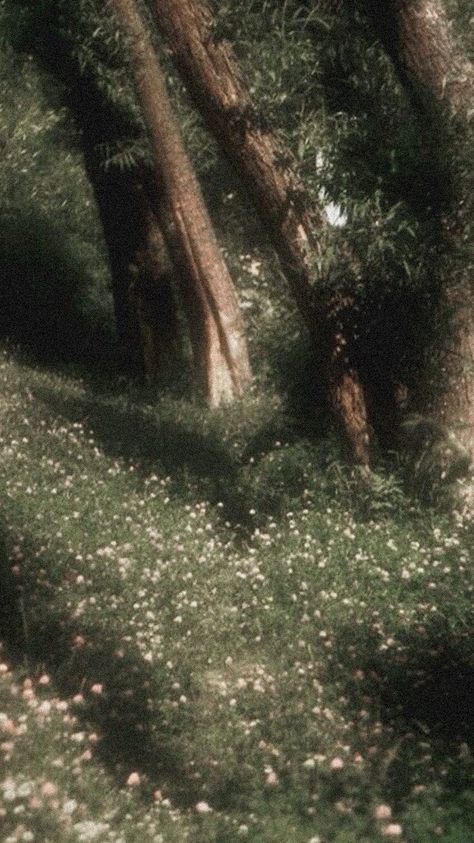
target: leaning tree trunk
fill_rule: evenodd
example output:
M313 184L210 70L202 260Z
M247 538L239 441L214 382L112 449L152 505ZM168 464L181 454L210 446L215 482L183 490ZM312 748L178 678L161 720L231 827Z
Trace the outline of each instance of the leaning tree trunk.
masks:
M108 253L119 350L124 366L133 368L155 380L161 373L164 361L173 356L177 345L177 322L170 280L170 265L163 248L159 218L152 214L147 187L150 177L150 169L136 166L132 168L107 165L104 149L121 141L139 139L141 130L123 108L101 88L96 73L80 66L77 48L77 35L73 21L60 20L61 3L53 0L44 7L45 26L51 35L46 43L36 31L31 30L24 46L47 72L58 80L66 104L75 120L87 175L93 191L102 226L105 244Z
M351 351L347 335L348 303L326 302L318 287L317 267L324 232L328 224L323 211L314 206L303 186L293 174L291 168L292 154L280 144L273 133L263 128L253 109L248 89L231 46L215 37L211 11L204 0L153 0L157 26L170 46L179 69L199 109L224 152L236 168L272 237L272 241L291 289L312 336L316 340L324 378L334 413L344 433L354 462L368 466L370 432L363 388L356 372L350 361Z
M247 348L239 306L234 286L220 252L198 183L183 144L179 127L168 97L165 79L152 44L134 0L110 0L129 41L130 55L138 97L152 144L157 176L157 188L165 194L164 203L169 209L173 221L174 237L169 241L172 249L178 242L180 255L184 255L187 269L187 277L190 287L188 298L192 344L196 363L209 403L214 406L242 395L251 377Z
M442 4L439 0L362 0L362 5L370 17L387 51L391 57L405 87L410 93L417 106L424 113L439 113L439 106L444 104L449 112L466 114L473 102L474 68L458 48Z
M178 330L171 281L171 265L167 255L158 215L150 204L149 185L153 179L153 170L143 165L122 168L116 165L107 165L103 149L108 144L113 146L122 135L134 137L138 131L130 122L118 117L116 108L105 99L95 79L81 72L68 43L58 43L55 51L61 55L60 66L68 79L67 102L78 128L86 172L95 197L109 259L112 290L120 352L125 366L132 366L152 380L158 380L164 363L176 351Z
M389 54L427 132L435 134L444 159L451 162L448 175L451 195L441 210L440 229L447 251L451 253L450 278L445 281L439 316L445 316L445 336L435 356L439 369L427 384L425 410L447 425L474 456L474 316L472 304L474 295L473 206L472 196L474 187L472 159L474 127L474 66L462 53L455 39L441 2L437 0L364 0L363 4ZM440 196L446 195L446 183L439 183L438 190Z

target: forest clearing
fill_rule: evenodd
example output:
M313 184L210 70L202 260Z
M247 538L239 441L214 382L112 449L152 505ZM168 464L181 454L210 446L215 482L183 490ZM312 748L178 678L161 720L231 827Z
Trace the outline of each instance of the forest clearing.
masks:
M205 0L4 0L0 4L0 386L0 837L3 843L354 843L468 843L474 832L474 495L473 490L474 348L472 335L474 22L468 0L300 0L209 3Z

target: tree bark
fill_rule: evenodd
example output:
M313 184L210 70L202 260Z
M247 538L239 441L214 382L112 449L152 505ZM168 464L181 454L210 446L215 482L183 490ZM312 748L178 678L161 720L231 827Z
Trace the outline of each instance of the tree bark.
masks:
M300 311L313 337L318 344L323 378L335 416L343 431L354 462L368 466L370 434L363 387L350 360L351 350L340 310L328 305L320 289L317 265L320 261L323 235L328 225L324 212L313 204L304 188L292 171L292 156L271 131L263 127L253 108L248 88L230 44L215 37L212 14L204 0L152 0L157 26L170 46L177 65L195 102L223 151L235 167L254 202L265 226L270 232L273 244Z
M220 252L198 183L183 144L179 127L168 98L165 79L152 44L134 0L111 0L111 5L129 40L131 62L138 96L153 148L159 190L163 189L173 222L175 237L171 239L171 249L178 242L187 266L187 278L192 289L188 299L191 312L190 326L196 367L203 383L208 402L213 406L229 401L243 394L251 376L246 341L236 293L231 279Z
M461 114L466 118L473 101L474 69L470 61L459 51L448 20L440 0L363 0L363 4L397 70L402 82L423 114L430 113L444 104L452 114Z
M434 356L438 368L434 374L432 365L424 389L424 410L448 427L470 453L474 455L474 316L472 307L474 274L474 256L472 234L473 193L474 185L472 164L474 103L474 67L459 49L441 2L436 0L365 0L364 6L396 68L401 82L414 103L424 130L436 134L444 159L449 162L448 172L450 195L441 204L440 232L447 250L454 258L450 277L446 280L440 305L440 323L443 335ZM446 194L446 185L440 181L437 192L444 198Z

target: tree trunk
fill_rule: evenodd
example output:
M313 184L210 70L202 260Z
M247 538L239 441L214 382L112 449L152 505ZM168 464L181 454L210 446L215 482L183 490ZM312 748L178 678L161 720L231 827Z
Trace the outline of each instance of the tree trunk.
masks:
M396 68L405 87L410 93L418 108L425 114L444 104L452 114L460 113L466 117L468 109L472 107L474 79L474 68L458 49L448 20L440 0L363 0L363 4Z
M78 126L86 171L94 193L108 254L117 331L121 358L126 366L131 366L155 381L159 375L165 359L164 351L168 345L171 356L177 345L177 321L170 279L170 263L165 249L158 216L150 204L149 185L153 178L152 170L142 165L122 168L116 165L107 167L102 147L108 143L113 144L121 134L135 136L136 129L117 118L114 108L104 101L103 94L98 90L96 80L82 74L68 53L63 64L67 69L70 80L68 91L68 104Z
M74 3L64 17L60 14L63 3L54 1L45 5L41 12L42 25L30 30L22 49L34 54L40 65L58 81L58 91L62 91L64 102L74 118L87 175L95 197L108 254L120 356L124 365L155 379L162 366L164 357L172 355L177 343L177 323L169 277L170 268L163 249L156 247L161 238L159 221L151 212L147 185L150 179L150 171L140 166L129 167L107 166L103 149L124 141L140 140L142 132L132 117L99 83L100 70L81 66L78 55L78 29ZM104 61L105 55L98 55L98 64ZM41 37L48 30L48 40Z
M129 265L129 270L134 277L129 289L132 307L137 316L140 330L142 351L145 374L150 383L158 383L163 374L170 373L172 366L176 365L179 355L178 326L177 311L174 288L179 281L179 269L171 260L162 228L147 198L153 174L147 173L135 183L134 194L142 209L141 238L135 253L135 262Z
M107 250L120 358L123 363L139 371L143 365L140 344L140 330L130 299L130 288L133 278L130 272L130 266L136 258L137 243L141 237L129 177L120 172L106 173L97 166L95 151L83 148L86 171L93 190Z
M414 405L423 415L436 421L443 429L448 440L452 440L454 457L463 449L472 461L474 456L474 316L472 308L473 290L472 280L473 266L472 260L464 274L447 282L439 302L439 331L433 347L429 349L429 358L427 362L424 380L420 385L420 395L415 397ZM465 468L469 467L464 458ZM474 496L471 503L474 506Z
M109 257L116 322L121 356L125 364L145 373L149 380L156 382L170 358L177 355L177 318L171 283L172 271L159 223L148 202L146 195L147 174L137 168L122 171L116 168L105 171L95 148L84 147L86 169L95 195Z
M330 317L327 304L320 292L317 266L320 261L323 235L328 225L324 212L313 204L302 185L292 172L292 156L271 131L263 128L254 111L248 89L231 46L214 35L212 14L204 0L153 0L157 26L171 47L177 65L198 107L223 151L237 170L255 204L265 226L270 231L273 244L300 311L313 337L318 344L323 376L334 413L344 433L354 462L368 466L370 430L367 420L364 391L356 371L350 362L351 351L347 336L341 339L341 333L347 328L337 316ZM334 331L327 331L328 323L332 317Z
M365 0L364 5L398 72L400 80L413 100L425 131L436 136L442 158L450 164L439 178L438 191L443 200L440 205L440 230L446 249L452 257L440 307L440 322L442 337L434 358L438 368L434 373L431 366L424 392L424 410L448 427L473 456L474 452L474 316L472 306L474 274L474 259L472 233L473 194L474 184L472 162L474 99L474 66L460 52L440 0ZM445 199L447 177L450 195Z
M251 377L246 342L236 292L220 252L196 177L183 145L180 130L168 97L165 79L153 47L134 0L112 0L111 4L130 41L130 54L137 92L153 149L159 190L163 189L173 222L175 237L186 260L188 279L192 289L189 299L191 314L190 327L196 366L204 386L208 401L213 406L242 395Z

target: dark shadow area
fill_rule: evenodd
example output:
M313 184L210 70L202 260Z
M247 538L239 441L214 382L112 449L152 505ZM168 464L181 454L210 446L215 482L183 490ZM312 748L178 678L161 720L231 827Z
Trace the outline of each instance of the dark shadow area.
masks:
M310 482L309 474L314 475L335 452L329 448L326 456L323 446L304 440L304 433L292 419L282 414L260 427L237 449L231 440L223 438L218 425L210 424L206 431L199 431L180 409L163 410L115 399L106 395L67 399L46 388L34 388L35 396L55 418L63 418L70 422L80 422L97 438L106 455L133 462L138 483L142 484L143 477L153 472L159 472L172 477L168 490L183 501L207 500L212 504L221 503L220 513L223 521L229 522L244 534L256 526L255 515L250 514L251 509L257 510L257 517L263 519L268 515L276 515L288 506L288 501L298 499ZM276 441L286 444L275 452Z
M374 762L374 773L390 791L396 804L400 805L412 795L413 787L435 779L442 783L441 794L451 794L463 799L466 792L471 790L474 779L474 656L472 632L464 628L458 633L454 632L444 620L398 635L396 647L380 652L380 637L369 632L363 640L355 641L353 629L343 630L339 637L338 650L341 661L337 670L344 669L346 698L350 717L359 722L362 743L367 743L367 724L378 720L382 726L379 761ZM357 646L352 663L347 663L349 644ZM370 719L360 717L360 710L369 711ZM355 668L360 676L347 679Z
M132 644L124 645L120 636L119 619L115 630L108 625L93 627L57 611L54 605L55 584L49 581L48 559L38 557L32 545L25 553L26 564L21 576L13 575L8 550L8 538L3 534L0 545L0 641L3 645L2 653L11 666L33 679L46 670L61 696L70 700L75 694L82 694L85 701L72 707L79 722L99 736L95 751L97 759L106 765L122 787L131 771L136 771L146 777L145 792L159 787L181 806L188 807L196 802L198 795L195 785L188 774L180 747L180 735L163 707L164 698L170 695L169 680L159 668L149 666ZM89 690L95 682L103 685L103 693L96 695ZM71 560L70 573L74 574L74 560Z
M279 395L283 396L287 415L291 422L292 428L297 436L306 436L311 439L320 439L333 423L327 403L326 393L322 380L321 364L315 342L310 337L298 316L296 321L288 326L288 331L298 329L299 335L290 340L284 336L282 330L274 330L267 340L264 350L265 360L269 362L272 381Z
M387 712L393 712L403 717L408 723L418 727L432 738L458 742L465 741L474 747L474 708L472 704L474 697L474 655L463 654L462 641L454 642L440 642L427 652L419 651L416 658L397 675L386 677L381 686L381 700Z
M141 477L155 470L172 475L172 491L180 496L185 495L189 479L202 483L215 501L220 500L219 493L223 484L231 485L237 483L238 460L229 453L230 449L219 438L215 430L201 435L183 419L171 415L158 417L151 407L143 407L97 395L91 398L75 399L66 399L47 389L35 389L35 397L42 402L54 416L64 418L71 422L80 422L97 437L107 455L133 462Z
M82 270L75 255L70 252L62 231L55 229L54 224L37 214L11 210L0 214L0 276L2 280L0 287L0 336L21 345L33 359L44 363L73 362L105 366L117 357L117 350L112 317L102 302L88 298L93 282Z

